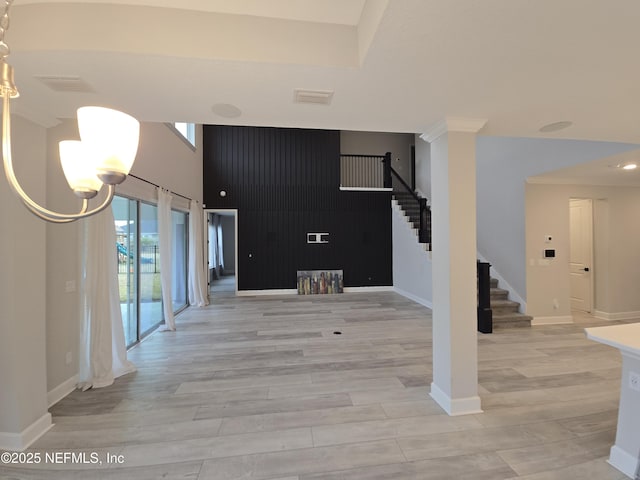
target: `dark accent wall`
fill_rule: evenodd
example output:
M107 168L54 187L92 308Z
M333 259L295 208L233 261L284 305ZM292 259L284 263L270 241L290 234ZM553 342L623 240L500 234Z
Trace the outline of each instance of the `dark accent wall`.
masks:
M204 203L207 208L238 208L238 274L240 290L296 288L296 270L344 269L344 286L379 286L392 285L392 266L391 197L389 192L343 192L339 190L340 131L227 126L203 126L204 174ZM306 244L306 232L326 232L330 234L328 244ZM218 195L223 189L226 193L225 198Z

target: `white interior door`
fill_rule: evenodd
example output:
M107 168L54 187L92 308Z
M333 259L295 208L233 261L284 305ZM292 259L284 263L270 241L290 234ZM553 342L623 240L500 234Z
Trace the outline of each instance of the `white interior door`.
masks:
M593 284L593 208L591 199L570 199L570 293L571 309L590 312L592 308Z

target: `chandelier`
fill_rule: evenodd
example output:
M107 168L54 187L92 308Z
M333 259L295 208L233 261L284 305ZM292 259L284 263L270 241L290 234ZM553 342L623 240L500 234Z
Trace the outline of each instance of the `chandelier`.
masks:
M80 140L66 140L59 143L60 160L66 180L74 194L83 201L78 213L58 213L44 208L31 199L21 187L14 173L11 149L10 99L18 97L19 93L15 85L13 68L5 62L10 52L4 40L4 36L9 26L9 9L14 0L2 0L0 4L0 95L3 99L2 120L2 150L4 171L11 190L17 195L29 211L41 219L55 223L66 223L98 213L109 206L115 193L115 185L124 181L132 166L138 149L139 133L139 122L134 118L124 113L103 107L91 106L78 108L77 115ZM97 195L105 184L107 188L107 195L104 201L90 210L88 201Z

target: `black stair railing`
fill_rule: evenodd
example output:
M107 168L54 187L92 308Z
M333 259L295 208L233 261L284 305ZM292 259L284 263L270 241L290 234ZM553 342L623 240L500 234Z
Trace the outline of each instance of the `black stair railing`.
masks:
M490 296L490 264L487 262L483 262L477 261L478 295L477 320L477 330L482 333L492 333L492 314Z
M419 197L414 191L394 169L391 165L391 152L387 152L384 157L383 161L384 169L384 186L387 188L392 188L394 193L399 194L417 209L419 213L419 219L418 232L419 242L431 245L431 210L427 203L427 199Z
M385 164L383 164L385 157L381 155L340 154L340 188L348 190L379 190L385 188L387 184Z

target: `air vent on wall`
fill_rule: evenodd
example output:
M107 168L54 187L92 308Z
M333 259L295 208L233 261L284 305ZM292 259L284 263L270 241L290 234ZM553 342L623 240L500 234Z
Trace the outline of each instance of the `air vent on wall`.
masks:
M78 76L48 75L35 75L34 77L52 90L59 92L84 93L91 93L96 91L89 84Z
M335 91L321 90L294 89L294 103L301 103L323 105L329 105L331 102L334 92Z

